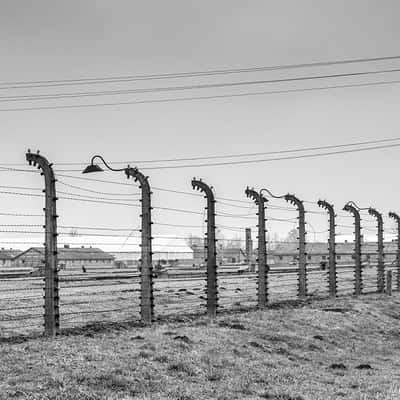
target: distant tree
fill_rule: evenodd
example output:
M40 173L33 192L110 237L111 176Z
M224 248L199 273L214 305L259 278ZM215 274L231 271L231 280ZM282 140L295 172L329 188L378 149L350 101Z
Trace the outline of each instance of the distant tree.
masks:
M243 247L242 244L245 244L239 239L242 239L238 236L233 237L235 238L225 240L224 243L224 247L227 248L233 248L238 249Z
M200 247L204 245L204 239L200 237L191 235L189 236L188 236L186 240L186 244L191 248L196 247Z
M273 249L278 245L280 240L279 236L276 232L272 233L268 232L266 236L268 250L272 250Z
M75 228L71 228L69 232L69 235L72 236L78 236L78 230Z
M298 230L294 228L295 229L291 229L283 240L285 242L297 242L298 240Z

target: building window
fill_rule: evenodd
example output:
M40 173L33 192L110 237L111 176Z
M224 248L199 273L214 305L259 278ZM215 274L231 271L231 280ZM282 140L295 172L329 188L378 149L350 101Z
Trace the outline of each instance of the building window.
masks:
M342 258L340 257L342 256L338 255L336 256L337 260L340 260Z
M324 254L322 257L322 260L326 260L326 256Z
M307 259L308 257L308 260L310 260L312 259L311 255L308 255Z
M297 261L297 256L293 256L293 260L296 261Z
M279 257L279 260L283 260L283 256L281 254Z

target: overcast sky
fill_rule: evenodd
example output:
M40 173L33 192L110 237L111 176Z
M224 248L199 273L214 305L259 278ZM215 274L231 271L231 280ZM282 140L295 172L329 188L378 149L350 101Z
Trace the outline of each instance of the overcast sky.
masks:
M343 0L329 1L186 1L13 1L0 0L0 82L54 80L236 68L399 55L400 3L396 1ZM256 152L396 137L400 137L399 108L400 84L247 97L86 108L21 111L1 111L10 108L126 101L183 96L202 96L251 91L284 89L400 79L400 72L382 76L333 79L316 82L264 85L251 88L202 90L152 95L132 95L31 102L0 102L0 110L1 163L24 163L26 148L38 149L53 162L86 162L97 152L111 161L169 158ZM329 199L340 209L350 198L364 206L372 205L383 212L400 210L397 180L399 148L311 159L234 166L148 171L153 186L191 191L190 180L195 175L214 185L217 196L245 200L244 191L247 184L256 188L267 187L279 194L291 192L307 200ZM151 87L201 83L230 82L400 67L400 61L292 71L268 72L202 79L196 78L92 87L85 86L20 90L2 90L1 96ZM99 226L138 226L138 213L128 208L60 200L60 223ZM204 203L201 199L164 193L154 190L154 205L201 211ZM42 211L40 200L2 194L0 198L0 210ZM42 179L31 174L2 172L0 176L4 185L18 184L40 188ZM202 216L154 211L156 221L201 225ZM99 190L129 193L130 187L94 184L86 187ZM326 219L310 215L309 220L316 231L326 230ZM246 219L221 218L216 222L228 226L246 226ZM292 227L293 223L271 225L271 230L283 234ZM190 231L155 226L156 232L185 234ZM124 176L109 172L98 177L125 182ZM246 210L221 205L219 209L229 213L246 214ZM81 185L86 183L64 177L64 182ZM284 212L273 215L288 219L294 213ZM78 192L73 189L59 186L59 190ZM15 220L3 217L4 223L11 224ZM274 201L273 204L287 206L284 202ZM234 231L226 231L226 236L235 235Z

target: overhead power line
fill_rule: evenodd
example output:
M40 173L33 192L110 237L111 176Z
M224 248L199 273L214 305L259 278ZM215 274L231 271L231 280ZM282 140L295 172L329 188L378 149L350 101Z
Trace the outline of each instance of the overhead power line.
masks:
M286 94L300 92L306 92L336 89L379 86L391 85L400 83L400 80L392 80L388 81L382 81L372 82L353 84L333 85L317 87L305 88L288 89L264 91L227 94L203 96L197 96L144 100L124 101L116 102L82 104L57 105L53 106L33 106L29 107L7 108L0 109L0 112L25 111L45 110L66 109L74 109L100 107L130 105L148 104L181 102L186 101L197 101L230 98L238 98L242 97L255 96L279 94Z
M341 150L328 152L289 156L272 158L251 160L246 160L223 162L210 163L196 164L174 165L163 165L152 167L147 167L141 169L145 170L154 170L169 169L184 168L207 167L211 167L232 165L236 165L258 163L287 160L320 157L341 154L360 152L373 150L384 149L395 147L399 147L400 143L389 144L391 145L372 146L368 147L345 150Z
M341 148L373 144L399 141L400 137L368 141L362 141L343 144L313 147L297 148L266 152L248 153L225 155L214 155L197 157L168 159L148 160L137 161L137 163L178 162L179 161L191 161L213 159L217 159L236 158L278 154L294 153L317 150L322 150L336 148ZM81 186L72 185L59 180L58 183L72 188L97 194L120 196L137 196L141 193L117 193L98 191L85 188ZM82 177L77 177L68 175L58 174L59 177L65 177L89 181L115 184L132 187L130 183L117 182L106 180ZM181 191L173 189L157 187L152 187L152 189L162 191L199 197L203 197L202 195L185 191ZM85 165L85 163L71 162L67 162L63 163L58 163L55 165ZM24 165L19 163L12 163L8 164L0 164L0 169L15 170L11 168L6 168L3 166L12 165ZM242 200L223 198L219 198L222 200L233 201L248 204L248 201ZM114 161L113 164L123 164L136 163L135 161L125 161L127 162ZM23 189L23 187L2 186L5 188L14 188ZM80 172L80 170L66 170L70 172ZM38 188L28 188L32 190L41 190ZM393 147L396 144L391 144L386 147ZM365 149L375 149L372 147L368 147ZM359 149L354 149L355 151Z
M0 83L0 89L10 89L64 86L83 85L109 83L150 80L169 79L197 77L232 74L249 73L280 70L341 65L360 63L365 63L385 61L395 61L400 59L400 55L391 56L349 59L341 60L333 60L305 63L287 64L268 66L261 66L242 68L214 69L208 70L170 73L135 75L129 75L94 77L71 79L45 80L4 82Z
M212 83L177 86L145 88L114 90L90 92L78 92L51 94L22 95L12 96L0 96L0 102L8 102L27 101L44 100L67 99L75 98L92 97L115 95L158 93L176 91L196 90L222 88L232 87L255 86L267 84L305 81L337 78L363 76L400 72L399 68L393 69L357 72L334 74L330 74L306 76L276 79L258 80L221 83Z
M148 163L169 162L191 161L195 161L213 159L219 159L238 158L258 156L269 155L293 153L318 150L324 150L336 148L341 148L390 142L399 141L400 137L396 137L392 138L387 138L374 140L353 142L349 143L343 143L334 145L318 146L285 149L281 150L262 152L243 153L200 156L189 157L181 158L150 159L127 161L111 161L110 164L130 164L132 165ZM57 166L78 165L85 165L88 163L80 162L62 162L60 163L53 163ZM61 184L86 191L102 194L108 194L106 193L92 191L81 187L77 187L59 181ZM26 165L21 163L0 163L0 166L11 166ZM181 192L177 190L168 189L169 192L183 193L187 194L187 192ZM168 190L166 189L152 187L162 191ZM199 196L197 193L189 193L194 196ZM120 195L132 195L127 193L126 193Z
M386 145L365 147L352 149L310 154L296 155L281 157L261 159L251 160L246 160L223 162L210 163L175 165L163 165L152 167L145 167L140 169L147 170L178 169L183 168L210 167L234 165L251 164L287 160L311 158L335 155L340 154L344 154L390 148L399 147L400 143L394 143ZM57 175L59 176L74 179L106 183L120 185L130 185L126 183L105 180L95 179L78 176L62 174ZM169 191L168 189L160 189L162 190ZM186 194L183 191L179 193ZM180 192L171 190L173 192Z

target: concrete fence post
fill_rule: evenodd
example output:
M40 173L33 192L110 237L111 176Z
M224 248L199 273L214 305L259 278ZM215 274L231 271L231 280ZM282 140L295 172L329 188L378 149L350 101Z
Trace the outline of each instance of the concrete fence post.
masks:
M207 225L206 242L205 246L207 254L207 276L206 280L207 284L207 313L210 318L215 318L217 312L218 302L217 268L216 257L216 237L215 233L216 229L215 220L215 204L216 202L212 188L202 181L194 178L193 177L192 184L193 189L199 190L204 193L207 201L207 208L206 206L207 214Z
M268 301L268 275L269 269L267 263L266 240L265 217L265 204L267 201L262 194L259 193L252 189L247 188L245 192L246 196L252 199L258 207L258 226L258 237L257 235L258 243L258 255L257 259L258 267L258 305L260 308L264 308Z
M390 269L386 274L386 294L390 296L392 295L392 272Z
M26 154L26 159L30 165L37 166L45 180L45 187L44 191L45 195L45 226L45 241L44 245L45 255L45 291L44 301L45 303L44 326L45 336L54 337L60 332L59 309L59 291L58 268L57 233L57 225L56 200L57 202L55 182L56 182L52 165L45 157L41 156L38 151L35 155L28 150Z
M336 259L336 237L335 228L336 230L335 217L336 217L333 205L323 200L319 200L318 205L328 211L329 219L329 237L328 241L329 265L329 292L331 297L335 297L337 292L337 282Z
M396 286L397 291L400 291L400 218L397 214L393 212L389 212L389 217L393 219L394 219L397 224L397 236L396 240L397 244L396 251L396 283L397 281Z
M307 255L306 250L306 244L305 215L305 211L304 207L303 202L293 195L291 194L286 194L284 197L286 201L296 206L299 212L298 221L299 221L298 228L299 237L298 238L299 242L298 253L299 268L298 277L299 280L298 285L299 298L305 298L307 295L307 272L306 268L307 266L306 259Z
M355 228L354 233L355 237L354 242L355 243L354 252L355 267L354 276L355 280L354 285L354 294L357 296L362 293L362 275L361 252L361 219L360 214L358 209L349 203L344 206L343 210L351 213L354 217L354 226Z
M153 286L152 241L151 198L152 193L149 184L148 177L143 175L137 168L132 168L128 166L125 170L128 180L130 177L134 178L135 182L139 181L139 187L141 190L141 250L141 286L140 309L142 322L146 324L151 324L154 316L154 299Z
M382 214L377 211L377 210L373 208L369 208L368 213L372 216L376 218L377 222L377 239L378 251L377 249L378 259L377 284L378 292L383 293L385 289L385 274L384 255L383 232L383 219Z
M253 249L251 236L251 228L245 228L245 261L248 266L249 266L249 270L251 267L251 261Z

